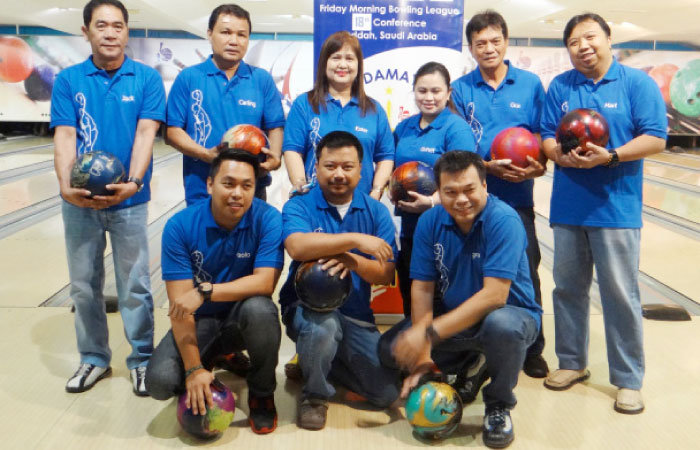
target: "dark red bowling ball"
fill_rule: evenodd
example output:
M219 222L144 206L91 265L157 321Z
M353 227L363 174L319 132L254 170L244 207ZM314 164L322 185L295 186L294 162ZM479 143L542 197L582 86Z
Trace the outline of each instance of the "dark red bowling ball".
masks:
M562 117L556 132L556 141L561 144L562 152L566 154L580 146L582 152L587 152L586 144L589 142L599 146L605 147L609 139L609 127L607 122L603 115L593 109L580 108L569 112Z
M437 186L432 168L428 164L418 161L411 161L400 165L393 173L389 183L389 190L391 198L394 202L412 200L407 191L413 191L423 195L430 196L437 190Z
M268 147L267 138L263 131L254 125L246 124L239 124L229 129L224 135L221 141L222 145L224 143L230 148L236 148L244 150L254 155L258 155L264 162L265 155L260 151L264 147Z
M331 277L327 271L322 269L322 265L315 261L308 261L301 264L297 269L295 277L295 288L297 295L303 306L314 311L323 312L327 312L332 311L342 306L347 299L352 290L352 285L351 274L346 275L345 278L340 279L340 271Z
M491 160L511 159L513 165L524 168L530 164L526 156L530 156L535 159L539 159L540 146L536 137L527 129L520 127L511 127L503 130L497 134L492 143L491 148Z

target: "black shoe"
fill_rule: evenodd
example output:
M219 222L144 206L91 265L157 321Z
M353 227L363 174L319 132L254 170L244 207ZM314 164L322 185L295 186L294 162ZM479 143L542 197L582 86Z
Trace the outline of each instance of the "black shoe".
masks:
M491 448L504 448L510 445L514 438L513 426L508 409L500 405L487 407L483 427L483 440L485 445Z
M227 355L223 355L217 359L214 365L218 367L233 373L241 377L245 378L251 366L250 360L246 354L242 352L235 352Z
M274 395L264 397L260 397L249 394L248 402L249 408L249 417L248 422L253 432L257 434L265 434L270 433L276 429L277 423L277 413L274 401Z
M548 374L549 369L546 361L541 354L536 355L528 355L525 360L523 366L523 370L528 377L537 378L545 378Z
M454 382L452 386L457 392L462 400L463 406L465 406L475 400L483 384L489 379L489 375L487 371L486 360L485 356L483 354L479 354L477 361L468 368L466 374L459 374Z

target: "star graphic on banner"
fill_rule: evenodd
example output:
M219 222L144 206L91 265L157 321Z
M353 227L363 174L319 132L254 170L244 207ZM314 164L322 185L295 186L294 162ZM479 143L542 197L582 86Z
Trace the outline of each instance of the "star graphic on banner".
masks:
M391 87L387 87L386 92L384 92L388 95L391 95L392 93L393 92Z

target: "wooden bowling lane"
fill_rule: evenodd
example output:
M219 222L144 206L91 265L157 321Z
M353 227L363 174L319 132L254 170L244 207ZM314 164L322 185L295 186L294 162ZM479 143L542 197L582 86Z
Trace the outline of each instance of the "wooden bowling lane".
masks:
M31 148L43 148L52 145L52 137L42 137L28 136L26 137L16 137L0 140L0 158L5 154L25 150Z
M653 155L650 157L646 158L646 161L659 162L677 166L682 169L687 168L696 171L700 171L700 157L692 154L674 153L665 151L661 153Z
M655 177L662 178L667 181L679 183L696 187L700 187L700 170L689 170L689 168L682 168L660 163L656 161L646 160L644 167L644 173L645 177Z

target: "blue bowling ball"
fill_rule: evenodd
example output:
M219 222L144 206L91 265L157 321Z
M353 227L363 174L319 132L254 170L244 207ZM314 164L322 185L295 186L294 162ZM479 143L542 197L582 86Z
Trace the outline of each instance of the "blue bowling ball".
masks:
M34 68L28 78L24 80L25 89L29 98L35 101L48 101L51 99L52 91L56 74L55 70L50 65L41 65Z
M322 265L314 261L308 261L301 264L297 269L295 277L295 290L303 306L314 311L323 312L327 312L332 311L342 306L347 299L352 290L352 283L350 272L342 280L339 272L332 276L328 274L328 271L322 269Z
M98 150L80 155L75 162L71 172L70 181L71 187L86 189L93 195L109 196L115 193L105 188L108 184L114 184L122 182L125 176L125 169L120 160L110 153Z

